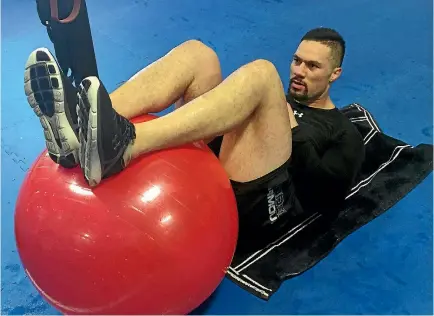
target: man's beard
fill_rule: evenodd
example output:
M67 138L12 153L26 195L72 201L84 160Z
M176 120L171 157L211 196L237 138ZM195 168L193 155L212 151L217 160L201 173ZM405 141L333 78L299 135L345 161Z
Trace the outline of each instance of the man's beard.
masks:
M287 90L287 99L291 100L298 103L307 105L308 104L316 101L321 98L324 94L326 90L319 91L315 93L309 95L309 90L307 86L303 83L304 87L303 91L299 91L295 90L293 93L291 90L291 85L292 81L291 79Z
M306 86L305 87L304 91L301 93L293 93L291 90L291 83L290 81L287 91L287 96L289 96L289 98L298 102L305 102L309 100L308 94L308 90Z

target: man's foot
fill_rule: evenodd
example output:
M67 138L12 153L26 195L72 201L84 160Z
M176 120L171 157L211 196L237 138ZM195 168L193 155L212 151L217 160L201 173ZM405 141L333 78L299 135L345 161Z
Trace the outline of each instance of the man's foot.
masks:
M29 57L25 66L24 83L25 93L29 103L40 120L41 124L43 128L48 152L53 161L67 168L72 168L78 164L78 151L79 147L77 123L77 115L75 110L77 102L76 90L69 80L62 72L57 62L47 48L39 48L32 52Z
M77 108L79 127L79 137L81 145L80 152L80 162L85 178L90 186L95 186L103 179L115 174L123 170L128 162L124 158L127 149L129 150L130 146L135 138L135 128L133 124L125 118L121 116L113 109L109 95L104 86L97 77L90 77L83 80L80 85L78 94L79 102Z

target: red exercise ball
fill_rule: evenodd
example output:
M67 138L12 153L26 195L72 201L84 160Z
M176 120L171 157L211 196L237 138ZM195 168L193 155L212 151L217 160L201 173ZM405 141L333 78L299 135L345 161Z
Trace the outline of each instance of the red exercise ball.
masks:
M15 216L15 232L18 251L24 267L31 281L45 299L62 313L69 314L187 314L204 302L218 286L231 262L236 246L238 231L238 218L235 199L228 177L217 159L204 143L193 144L156 152L136 159L123 172L103 181L100 185L92 189L87 185L79 168L65 169L53 163L45 151L40 155L28 173L19 193ZM135 122L150 120L153 116L141 116Z

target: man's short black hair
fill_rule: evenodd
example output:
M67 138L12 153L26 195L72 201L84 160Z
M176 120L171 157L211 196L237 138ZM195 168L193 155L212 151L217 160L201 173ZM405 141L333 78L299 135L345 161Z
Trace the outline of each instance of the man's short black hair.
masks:
M306 40L319 42L324 44L331 48L331 56L335 67L341 67L344 59L346 46L345 47L345 42L342 36L335 30L330 28L326 28L320 27L321 28L316 28L309 31L304 35L301 41Z

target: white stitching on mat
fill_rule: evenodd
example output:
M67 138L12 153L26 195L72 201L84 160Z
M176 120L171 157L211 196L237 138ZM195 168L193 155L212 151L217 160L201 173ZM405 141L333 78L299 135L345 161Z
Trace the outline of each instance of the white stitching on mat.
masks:
M368 177L359 182L356 186L355 186L350 190L352 191L345 199L349 198L359 191L362 187L364 187L369 184L378 173L383 169L393 162L405 148L411 147L410 145L406 145L404 146L398 146L393 150L392 154L389 159L389 160L380 165L380 167L372 174ZM396 154L395 152L398 148L398 152Z
M305 228L323 215L316 213L314 214L319 214L308 222L308 223L301 227L291 234L289 236L279 243L274 245L260 255L248 264L244 266L244 267L237 270L237 272L240 272L244 270L257 261L266 255L275 248L279 247L281 245L286 242L299 232Z
M247 282L239 277L235 274L228 270L227 273L233 278L239 282L260 293L266 297L270 296L269 295L268 293Z
M319 213L315 213L309 217L280 237L262 249L259 250L247 258L242 262L239 264L234 268L232 268L235 272L239 272L243 270L239 270L242 266L249 262L252 259L258 254L264 251L268 248L271 247L277 243L278 243L283 239L290 234L295 230L313 217L317 215Z
M241 275L248 280L252 282L261 288L268 291L272 292L272 290L264 286L258 282L251 278L245 274Z
M354 122L360 122L367 121L366 117L356 117L358 118L350 119L350 122L356 123Z
M369 111L365 109L365 108L358 104L355 105L360 109L358 110L362 109L363 113L364 111L366 116L367 115L369 118L369 119L374 126L375 129L379 132L381 132L379 128L375 122L372 116Z

